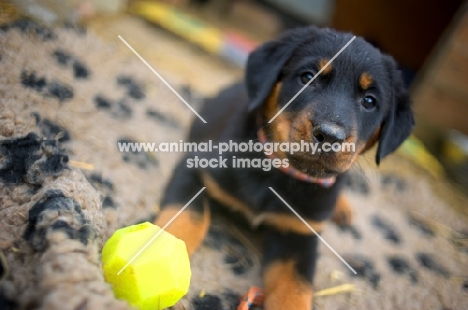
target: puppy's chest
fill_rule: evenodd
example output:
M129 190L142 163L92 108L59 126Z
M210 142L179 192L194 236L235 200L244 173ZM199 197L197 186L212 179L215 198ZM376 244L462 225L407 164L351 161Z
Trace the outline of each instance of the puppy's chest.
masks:
M254 227L269 221L288 223L292 226L297 225L304 226L294 213L293 210L308 221L322 221L330 217L335 206L340 187L337 183L335 188L326 189L316 184L312 184L293 179L278 170L269 171L268 173L256 171L239 169L234 171L227 171L211 170L201 171L202 180L209 196L230 210L243 215ZM271 189L277 192L285 202L280 199Z

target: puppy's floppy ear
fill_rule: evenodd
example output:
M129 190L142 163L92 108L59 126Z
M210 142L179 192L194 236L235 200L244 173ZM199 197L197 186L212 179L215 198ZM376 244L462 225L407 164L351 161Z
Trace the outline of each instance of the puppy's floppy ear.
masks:
M252 112L262 105L270 93L273 87L277 81L282 68L290 58L294 50L302 43L309 39L320 31L317 27L309 27L291 30L284 33L278 40L268 42L260 46L249 55L247 65L245 78L249 99L248 111Z
M395 61L389 56L384 56L384 60L385 66L388 72L391 85L391 106L384 118L381 128L379 143L376 155L376 163L379 164L382 158L394 152L404 141L410 134L415 123L411 107L411 103L408 92L403 83L401 73L397 68Z

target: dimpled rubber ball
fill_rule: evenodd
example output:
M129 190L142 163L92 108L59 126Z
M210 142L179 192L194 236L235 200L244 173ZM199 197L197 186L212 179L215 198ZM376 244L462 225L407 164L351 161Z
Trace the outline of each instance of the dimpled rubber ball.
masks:
M176 304L188 291L191 275L189 259L185 243L163 230L138 257L119 274L119 272L145 244L161 230L158 226L147 222L140 224L118 229L106 243L102 252L103 271L106 281L110 283L117 298L126 300L133 306L142 310L150 309L155 310L168 308Z

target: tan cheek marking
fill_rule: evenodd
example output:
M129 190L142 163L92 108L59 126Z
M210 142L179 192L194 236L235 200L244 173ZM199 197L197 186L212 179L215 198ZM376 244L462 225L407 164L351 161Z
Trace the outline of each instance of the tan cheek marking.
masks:
M310 284L300 278L295 269L295 261L290 260L275 262L266 267L263 278L265 287L265 296L264 309L272 310L295 309L312 309L313 295L313 290Z
M298 217L293 214L287 214L271 212L265 212L258 215L253 221L253 225L256 226L263 224L271 226L281 231L286 232L292 232L305 235L312 235L313 233ZM308 224L317 232L321 232L323 228L324 223L316 221L305 219Z
M307 141L312 141L312 128L313 126L311 121L313 113L305 108L299 112L292 125L291 132L291 139L298 142L302 140Z
M365 153L368 150L373 147L378 140L380 135L380 125L374 132L369 139L365 142L356 143L356 152L352 153L344 153L341 155L341 159L339 165L340 165L343 172L349 169L352 165L358 158L358 155Z
M366 72L361 74L359 82L360 86L363 90L367 90L372 83L373 83L373 79L371 75L368 73Z
M350 168L357 158L362 147L356 140L357 140L357 133L356 129L353 129L352 133L351 134L345 141L345 143L353 143L355 144L354 149L354 153L352 149L347 150L345 149L341 151L337 157L337 168L343 172L347 171ZM355 128L356 126L353 127Z
M275 140L279 142L289 141L290 123L285 116L280 114L277 118L276 120L277 122L272 125L276 128L274 130Z
M290 122L287 117L288 113L283 111L275 119L270 126L265 127L267 136L273 137L273 142L285 142L289 141L290 127ZM267 99L264 106L263 113L266 119L270 119L276 115L279 110L278 105L278 96L282 86L282 83L277 83L274 87L271 93ZM275 153L281 158L285 158L287 156L283 152L279 151Z
M278 110L277 103L278 105L278 96L282 86L282 83L278 82L273 88L264 105L263 112L265 118L270 119L275 116Z
M327 66L326 66L329 61L328 59L321 59L319 62L319 71L323 69L323 72L322 70L321 74L326 75L330 73L333 68L331 63Z

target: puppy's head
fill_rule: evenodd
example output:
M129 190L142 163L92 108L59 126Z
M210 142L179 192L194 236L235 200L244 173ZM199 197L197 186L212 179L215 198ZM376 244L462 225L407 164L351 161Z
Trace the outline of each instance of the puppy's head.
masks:
M408 94L403 85L401 75L391 57L383 54L361 38L357 38L330 63L329 62L352 38L351 34L313 27L306 27L287 32L276 41L267 42L249 55L246 76L246 82L250 100L249 109L251 113L259 113L262 117L262 125L269 142L284 142L313 143L322 152L297 152L293 154L285 152L278 155L288 157L292 166L312 176L324 178L337 175L347 170L360 154L379 142L376 158L377 165L382 158L391 153L410 135L414 122ZM308 86L303 88L321 69L322 71ZM287 104L283 112L276 114ZM294 101L287 105L294 96ZM276 119L268 123L276 115Z

